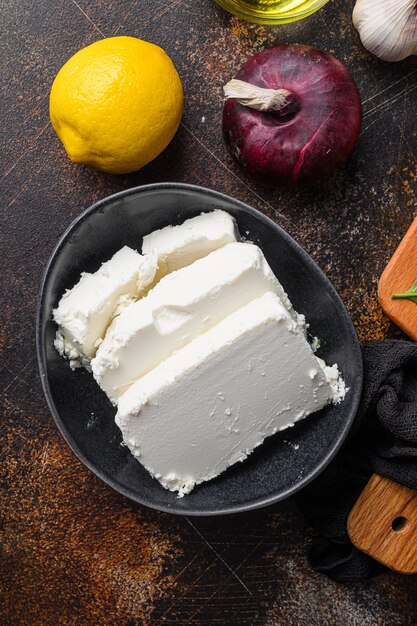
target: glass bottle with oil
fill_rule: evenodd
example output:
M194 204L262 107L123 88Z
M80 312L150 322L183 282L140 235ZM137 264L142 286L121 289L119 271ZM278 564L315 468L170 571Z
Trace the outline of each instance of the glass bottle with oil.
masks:
M228 11L241 18L254 22L266 24L276 24L292 22L309 16L326 4L330 0L215 0L218 4Z

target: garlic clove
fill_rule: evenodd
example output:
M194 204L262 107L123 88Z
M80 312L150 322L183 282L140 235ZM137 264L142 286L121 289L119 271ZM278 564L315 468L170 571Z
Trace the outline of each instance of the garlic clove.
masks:
M417 0L357 0L353 13L353 23L358 31L363 45L371 52L380 58L387 61L399 61L411 55L417 54Z

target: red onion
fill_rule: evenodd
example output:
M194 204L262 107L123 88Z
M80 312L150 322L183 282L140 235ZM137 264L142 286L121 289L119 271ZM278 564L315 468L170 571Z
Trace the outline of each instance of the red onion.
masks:
M225 141L232 154L252 178L270 186L283 187L307 186L330 174L349 156L359 136L362 118L362 112L359 92L351 75L345 66L332 56L318 49L302 45L283 45L257 53L241 67L236 78L250 85L232 81L225 86L226 100L223 112L223 132ZM279 92L257 90L249 95L245 92L251 91L251 85Z

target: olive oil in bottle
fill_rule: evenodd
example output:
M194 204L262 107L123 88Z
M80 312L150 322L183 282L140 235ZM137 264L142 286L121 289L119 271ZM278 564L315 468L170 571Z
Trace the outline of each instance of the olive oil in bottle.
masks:
M327 0L216 0L220 6L234 14L249 21L274 24L290 22L306 17L316 11L329 1Z

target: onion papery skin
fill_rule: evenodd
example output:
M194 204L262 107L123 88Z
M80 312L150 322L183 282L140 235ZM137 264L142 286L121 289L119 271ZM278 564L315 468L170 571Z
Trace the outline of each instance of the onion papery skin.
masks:
M287 115L258 111L242 105L232 98L225 102L223 112L223 135L230 152L252 179L271 187L306 187L331 174L351 153L359 136L362 120L362 110L359 91L351 75L345 66L331 55L313 47L301 45L283 45L268 49L254 55L240 69L236 78L260 87L272 89L285 89L291 92L293 101Z

